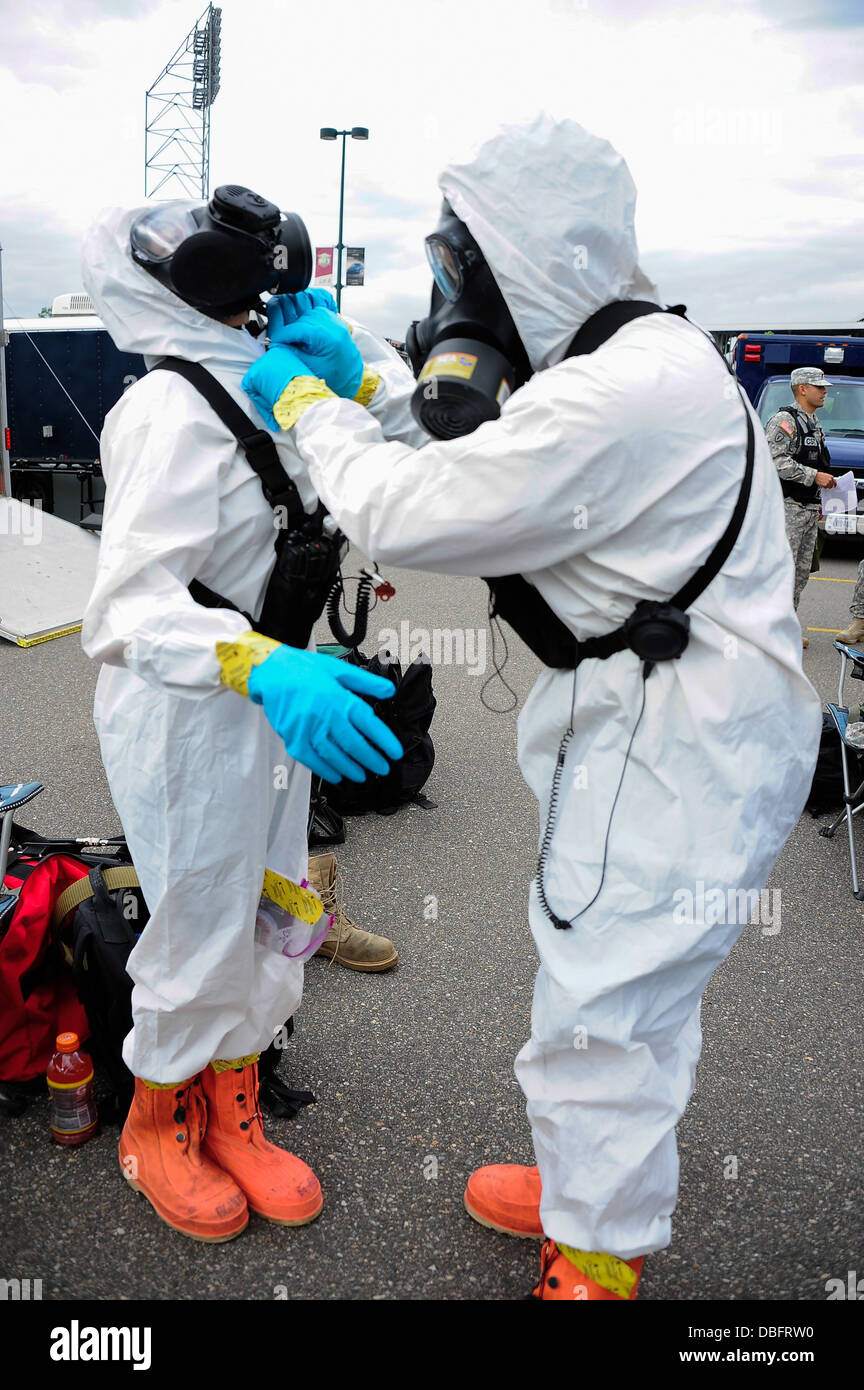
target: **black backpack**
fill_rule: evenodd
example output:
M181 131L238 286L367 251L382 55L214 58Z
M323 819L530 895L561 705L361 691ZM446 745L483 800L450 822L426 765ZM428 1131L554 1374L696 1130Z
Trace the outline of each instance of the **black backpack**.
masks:
M94 866L80 890L89 894L72 909L63 938L71 951L73 976L80 1001L85 1006L90 1030L89 1049L107 1093L98 1098L101 1119L123 1125L134 1094L134 1080L122 1057L123 1042L132 1027L131 995L133 983L126 970L127 959L150 916L131 864L120 866L131 883L113 888L115 871ZM293 1117L301 1107L316 1100L312 1092L291 1090L274 1075L281 1055L274 1041L262 1054L259 1062L260 1100L265 1107L281 1117ZM285 1040L293 1033L293 1019L289 1019L281 1032Z
M368 659L361 650L354 648L343 659L390 680L396 685L396 694L390 699L369 701L375 713L395 734L404 748L404 757L392 766L387 774L367 774L366 782L356 783L346 780L327 787L327 800L342 815L361 815L371 810L384 815L394 814L404 803L412 802L429 810L436 804L420 793L434 766L435 752L429 731L436 705L432 687L431 663L420 658L412 662L403 674L400 662L386 653Z
M89 1050L107 1088L108 1096L100 1099L100 1114L104 1120L124 1122L134 1091L134 1081L122 1058L122 1044L132 1027L131 998L132 982L126 971L126 961L149 917L139 886L108 887L102 866L90 869L87 883L93 894L79 902L70 915L68 930L63 934L72 952L72 971L78 996L86 1011L90 1030Z

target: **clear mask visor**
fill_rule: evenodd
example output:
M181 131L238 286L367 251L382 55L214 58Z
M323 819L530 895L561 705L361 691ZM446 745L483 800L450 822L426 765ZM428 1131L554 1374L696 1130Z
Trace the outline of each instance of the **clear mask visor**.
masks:
M439 235L435 234L427 238L425 243L427 260L436 283L441 293L448 302L455 303L460 296L463 284L463 275L458 251Z
M168 205L163 205L145 213L134 223L131 232L131 243L136 252L144 259L155 264L169 261L182 243L197 232L199 228L191 210Z

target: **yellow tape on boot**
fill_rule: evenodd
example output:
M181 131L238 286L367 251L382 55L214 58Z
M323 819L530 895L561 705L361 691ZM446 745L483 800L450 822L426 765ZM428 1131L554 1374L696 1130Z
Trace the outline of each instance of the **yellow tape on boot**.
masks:
M261 1053L233 1059L215 1059L211 1061L210 1065L214 1071L219 1074L229 1070L242 1070L247 1066L258 1063Z
M638 1276L629 1264L615 1256L602 1252L585 1252L555 1242L562 1255L595 1283L625 1299L629 1300Z

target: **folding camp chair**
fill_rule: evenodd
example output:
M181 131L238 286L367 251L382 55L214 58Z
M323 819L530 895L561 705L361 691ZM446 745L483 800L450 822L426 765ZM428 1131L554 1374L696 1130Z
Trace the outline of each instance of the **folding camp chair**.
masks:
M827 708L836 728L841 741L841 756L844 792L844 807L833 823L820 828L820 834L828 839L833 837L842 820L846 818L849 841L852 887L853 894L859 900L864 901L864 891L859 886L857 859L853 823L853 817L864 810L864 779L854 790L850 790L849 760L846 751L860 752L858 746L848 741L846 731L850 719L848 707L844 703L844 685L850 663L852 667L850 678L864 681L864 651L836 640L833 644L840 654L841 662L838 686L837 704L828 703Z
M0 785L0 926L11 914L18 896L17 891L5 888L4 883L12 834L14 815L15 811L42 791L42 785L36 782L19 784Z

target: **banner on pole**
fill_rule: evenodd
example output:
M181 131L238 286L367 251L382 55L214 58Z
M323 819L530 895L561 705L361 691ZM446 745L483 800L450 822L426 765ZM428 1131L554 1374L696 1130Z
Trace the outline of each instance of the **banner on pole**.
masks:
M315 258L315 266L314 283L316 287L329 287L334 285L333 267L334 247L316 247Z
M362 286L364 282L365 260L365 247L346 247L347 268L345 286Z

